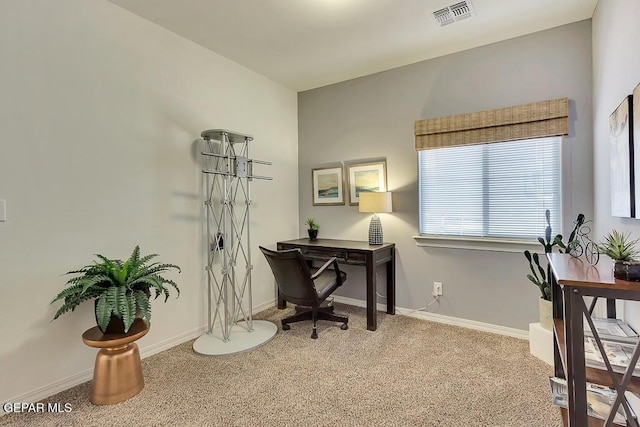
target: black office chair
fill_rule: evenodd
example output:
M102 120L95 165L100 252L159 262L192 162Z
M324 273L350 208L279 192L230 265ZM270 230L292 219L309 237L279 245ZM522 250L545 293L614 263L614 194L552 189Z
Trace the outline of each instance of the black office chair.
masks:
M317 339L317 320L325 320L342 322L341 329L348 330L348 317L333 314L333 306L322 306L323 302L346 280L346 273L339 270L336 258L332 258L321 267L315 271L311 269L299 249L275 251L260 247L271 268L276 280L281 298L296 305L296 314L282 319L282 330L290 330L290 323L306 320L313 320L312 338Z

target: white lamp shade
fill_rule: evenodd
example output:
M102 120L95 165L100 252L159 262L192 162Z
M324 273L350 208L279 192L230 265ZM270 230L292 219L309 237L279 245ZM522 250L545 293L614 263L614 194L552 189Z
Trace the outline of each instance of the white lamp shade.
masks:
M391 192L361 192L359 195L359 212L368 213L379 213L392 212L392 201Z

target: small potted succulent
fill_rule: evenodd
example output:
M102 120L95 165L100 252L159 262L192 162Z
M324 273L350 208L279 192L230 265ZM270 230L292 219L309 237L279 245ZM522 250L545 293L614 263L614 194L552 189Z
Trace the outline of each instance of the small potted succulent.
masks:
M319 228L319 224L316 222L314 218L307 218L306 223L308 227L308 231L309 239L312 240L316 240L317 238Z
M180 290L173 280L164 278L160 275L174 268L180 273L180 268L173 264L149 263L157 254L140 256L140 249L137 245L127 260L110 259L102 255L96 254L99 260L78 270L71 271L66 274L77 274L66 282L69 286L59 293L52 302L63 300L63 304L56 313L53 320L65 313L74 310L81 303L87 300L94 300L96 322L102 333L127 333L136 318L141 318L148 327L151 317L151 305L149 300L153 289L156 298L164 293L166 303L170 294L168 285L175 289L179 297Z
M638 239L630 240L630 233L623 233L614 229L606 236L603 242L599 243L598 247L600 252L610 257L614 262L614 277L630 281L640 281L640 262L634 258L639 254L637 247L638 243Z

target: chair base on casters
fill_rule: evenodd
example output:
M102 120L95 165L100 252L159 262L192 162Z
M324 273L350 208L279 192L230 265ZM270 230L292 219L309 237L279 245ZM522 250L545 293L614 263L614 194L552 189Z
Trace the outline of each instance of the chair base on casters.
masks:
M318 310L314 310L308 307L295 306L296 314L282 319L282 330L290 330L290 323L309 320L313 320L313 328L311 336L312 339L317 339L317 320L325 320L337 322L341 322L343 324L339 327L343 330L348 330L348 317L334 314L334 307L330 306L322 307Z

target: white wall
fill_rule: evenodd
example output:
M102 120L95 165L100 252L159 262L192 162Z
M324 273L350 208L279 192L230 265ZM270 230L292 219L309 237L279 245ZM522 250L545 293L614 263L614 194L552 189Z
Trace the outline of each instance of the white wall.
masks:
M298 236L297 98L294 92L103 0L0 1L0 198L7 201L8 220L0 223L0 343L0 403L41 394L92 369L96 350L82 345L81 333L95 324L90 302L50 324L57 306L48 303L66 285L63 273L91 262L97 252L113 258L126 258L137 243L144 253L160 253L160 260L181 265L183 274L172 276L182 288L181 298L155 302L151 332L139 342L141 351L193 333L205 324L205 294L202 231L201 173L193 153L193 142L204 129L224 128L254 135L252 158L274 161L274 166L259 171L274 177L274 181L253 183L252 234L254 254L254 307L273 302L275 292L271 272L257 250L258 244L268 245L279 239Z
M567 232L579 212L592 219L592 132L591 21L586 20L571 24L305 92L299 94L300 235L305 235L304 219L313 215L320 223L320 237L366 240L370 215L360 214L356 206L311 206L311 169L334 162L383 157L387 159L389 189L393 192L394 213L381 215L385 240L397 244L397 306L411 309L423 308L430 300L434 281L443 282L444 296L426 310L437 314L524 330L538 319L538 289L527 280L528 265L522 253L513 253L417 247L413 236L418 234L417 154L414 147L414 120L503 107L565 97L570 98L570 135L563 141L563 223ZM339 292L342 296L365 299L363 268L348 269L349 278ZM379 293L385 295L385 288L379 285Z
M640 27L637 22L640 15L640 1L603 0L598 3L593 19L593 74L594 168L595 230L598 241L613 228L623 231L629 231L635 239L640 237L640 221L636 219L624 219L611 216L610 210L609 117L626 96L632 93L633 89L640 83L640 55L638 55L638 42L640 38ZM638 331L640 327L640 307L632 302L624 305L624 316Z

